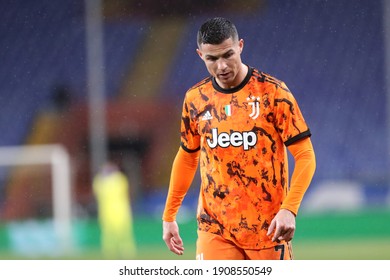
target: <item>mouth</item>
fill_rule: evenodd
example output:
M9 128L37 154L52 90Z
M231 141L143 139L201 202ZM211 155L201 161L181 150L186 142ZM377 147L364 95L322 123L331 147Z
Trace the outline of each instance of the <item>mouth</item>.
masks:
M231 72L225 72L227 73L222 73L218 74L218 77L221 79L227 79L229 77L230 73Z

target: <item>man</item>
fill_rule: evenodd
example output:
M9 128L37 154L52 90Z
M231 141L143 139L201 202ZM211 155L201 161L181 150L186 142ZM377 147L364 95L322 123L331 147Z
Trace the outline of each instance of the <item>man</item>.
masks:
M98 211L98 216L101 232L101 238L102 250L105 258L109 259L124 258L132 258L135 256L136 248L133 234L132 221L132 211L130 203L129 187L129 183L127 178L117 165L112 162L107 162L102 166L101 171L95 177L93 181L93 191L97 201Z
M243 63L240 58L244 45L243 39L239 39L236 27L229 20L222 18L214 18L207 21L200 27L197 37L198 48L197 52L211 75L188 90L185 97L182 114L181 129L181 145L173 163L170 184L165 209L163 215L163 239L170 250L179 255L183 254L184 247L175 218L183 199L192 182L199 163L201 175L201 187L197 214L198 226L198 237L196 251L196 259L292 259L291 241L295 231L295 217L301 202L314 174L316 164L314 152L310 138L311 133L292 94L284 83ZM287 153L286 146L294 157L295 165L289 187Z

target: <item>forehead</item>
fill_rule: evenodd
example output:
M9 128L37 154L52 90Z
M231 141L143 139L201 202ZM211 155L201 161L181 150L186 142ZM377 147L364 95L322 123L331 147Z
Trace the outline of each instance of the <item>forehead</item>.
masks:
M238 41L233 40L232 38L228 38L220 44L214 45L216 44L201 44L200 46L200 50L206 57L206 55L215 56L219 56L225 53L238 47Z

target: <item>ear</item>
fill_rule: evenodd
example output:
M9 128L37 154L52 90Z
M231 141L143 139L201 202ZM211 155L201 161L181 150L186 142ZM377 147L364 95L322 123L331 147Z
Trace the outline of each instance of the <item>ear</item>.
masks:
M244 40L242 39L239 40L239 45L240 53L242 53L244 46Z
M196 49L196 51L200 58L203 60L203 55L201 51L202 50Z

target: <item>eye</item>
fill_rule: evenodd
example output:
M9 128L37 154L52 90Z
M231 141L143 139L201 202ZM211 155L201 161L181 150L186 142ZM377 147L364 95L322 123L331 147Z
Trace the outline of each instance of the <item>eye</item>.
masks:
M231 58L229 57L233 56L234 52L229 52L225 54L224 57L225 58Z
M208 61L212 61L213 62L217 60L217 58L215 57L209 56L206 58Z

